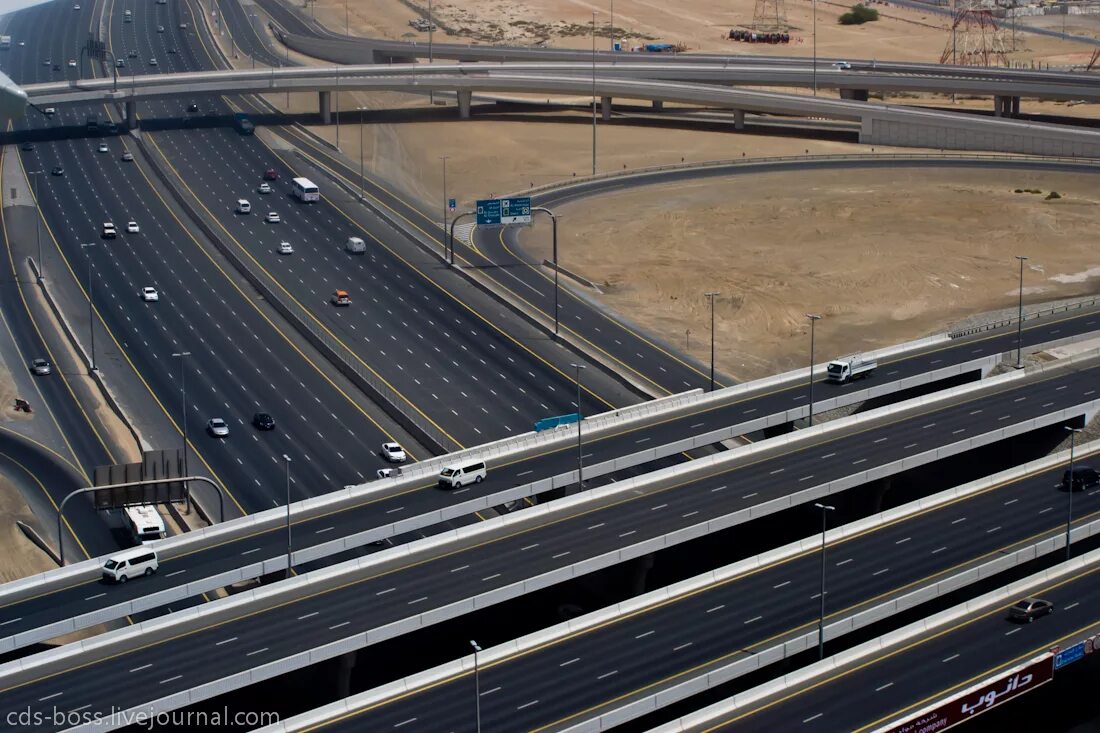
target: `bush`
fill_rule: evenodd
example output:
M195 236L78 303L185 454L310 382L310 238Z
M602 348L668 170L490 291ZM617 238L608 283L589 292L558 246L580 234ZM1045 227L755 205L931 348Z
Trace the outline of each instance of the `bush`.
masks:
M1045 198L1046 200L1059 199L1061 198L1060 194L1055 191L1051 191Z
M851 7L851 11L843 14L839 18L839 23L845 25L856 25L879 20L879 15L876 9L866 7L862 4L857 4Z

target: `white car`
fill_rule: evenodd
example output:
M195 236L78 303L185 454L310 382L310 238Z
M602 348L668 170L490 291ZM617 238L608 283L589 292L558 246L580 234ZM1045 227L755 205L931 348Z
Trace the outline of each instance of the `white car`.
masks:
M76 68L77 64L76 60L72 59L71 58L68 62L68 66L71 68Z
M43 114L51 118L57 111L55 107L47 107L42 110Z
M154 287L146 286L141 289L141 296L144 302L159 302L159 293Z
M121 160L125 162L131 162L135 159L131 151L125 151L121 157Z
M163 33L166 31L165 30L164 26L158 24L157 29L157 33Z
M292 246L289 242L284 242L280 243L277 249L277 253L281 255L286 255L293 254L294 250Z
M101 237L105 239L113 239L117 237L117 231L115 225L110 222L105 222L102 224Z
M832 64L832 67L837 70L847 70L851 69L851 64L846 61L837 61Z
M263 194L270 194L274 191L268 183L264 182L259 185L258 189L258 193Z
M222 418L211 418L207 424L207 431L214 437L227 437L229 434L229 426Z
M81 8L82 7L78 4L74 4L73 9L75 11L79 11Z
M276 212L268 212L265 218L266 223L281 223L281 219L280 215Z
M383 458L392 463L404 463L407 459L407 455L401 446L395 442L384 442L381 447L380 453Z
M153 57L149 59L148 64L151 66L155 66L159 65L155 57Z
M127 224L127 233L140 233L140 227L136 221L129 221Z
M108 143L100 143L98 147L98 152L102 153L106 153L109 152L109 148L107 144Z
M385 478L398 477L402 475L402 469L399 467L391 467L387 468L377 469L376 473L376 477L380 479ZM382 544L382 542L375 542L374 544Z
M19 47L24 47L25 45L25 41L19 41L18 44Z

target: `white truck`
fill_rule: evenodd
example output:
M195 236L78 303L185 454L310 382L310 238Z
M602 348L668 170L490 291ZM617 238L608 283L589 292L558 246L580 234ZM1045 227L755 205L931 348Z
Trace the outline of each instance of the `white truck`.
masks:
M858 355L843 358L829 362L827 366L827 374L826 381L837 383L844 383L854 379L870 376L877 366L877 361Z
M12 40L10 35L0 35L0 49L9 49L11 46L11 40Z

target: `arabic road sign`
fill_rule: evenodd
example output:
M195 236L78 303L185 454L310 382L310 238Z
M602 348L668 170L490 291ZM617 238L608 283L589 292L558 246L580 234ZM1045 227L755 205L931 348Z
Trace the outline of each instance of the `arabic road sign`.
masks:
M1014 669L992 681L974 686L933 707L927 707L905 719L891 723L886 727L878 729L878 733L917 733L921 731L942 731L964 722L1017 696L1036 689L1052 679L1054 667L1052 655L1046 654L1039 659Z
M531 202L529 197L513 198L477 200L476 205L477 225L482 226L494 226L514 224L531 224Z
M456 209L456 198L448 198L448 206L449 210L453 213Z
M1054 669L1059 669L1083 658L1086 653L1084 641L1061 651L1056 654L1054 658Z
M537 432L547 429L579 422L580 416L577 412L565 415L543 418L534 423L534 430Z

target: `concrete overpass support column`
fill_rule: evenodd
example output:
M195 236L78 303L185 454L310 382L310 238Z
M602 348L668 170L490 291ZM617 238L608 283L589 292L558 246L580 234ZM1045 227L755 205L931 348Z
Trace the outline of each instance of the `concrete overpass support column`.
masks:
M1002 96L994 96L994 114L997 118L1005 115L1006 103L1007 98Z
M457 95L459 115L461 119L469 119L471 115L471 103L472 91L457 90Z
M125 104L125 121L128 129L137 129L136 105L136 101L132 100L128 100Z
M743 110L734 110L734 125L736 130L743 130L745 126L745 114Z
M1010 114L1014 117L1020 116L1020 97L1016 96L1010 98L1011 104Z
M664 100L652 100L652 108L656 111L660 111L664 109Z
M351 694L351 675L356 665L358 652L354 651L340 656L335 660L336 664L336 684L337 694L341 699Z
M323 124L327 125L331 123L331 92L327 91L318 91L319 107L319 113Z
M611 117L612 103L612 97L601 97L601 103L600 107L601 111L601 117L602 121L609 121Z
M856 101L868 101L869 97L868 89L840 89L840 99Z
M650 553L629 562L626 570L630 593L634 596L640 595L647 592L647 577L654 564L654 555Z

